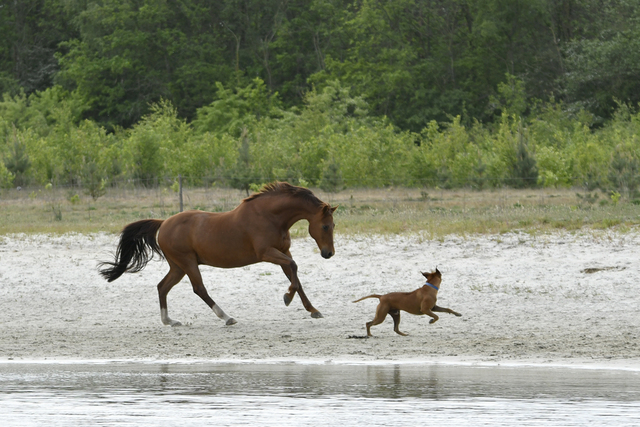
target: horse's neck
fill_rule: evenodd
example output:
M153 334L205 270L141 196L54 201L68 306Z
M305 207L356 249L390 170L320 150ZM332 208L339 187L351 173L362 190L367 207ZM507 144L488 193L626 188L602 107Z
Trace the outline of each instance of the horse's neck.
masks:
M310 220L315 211L311 203L301 200L290 198L285 201L266 208L270 210L282 223L282 227L288 229L297 222L303 219Z

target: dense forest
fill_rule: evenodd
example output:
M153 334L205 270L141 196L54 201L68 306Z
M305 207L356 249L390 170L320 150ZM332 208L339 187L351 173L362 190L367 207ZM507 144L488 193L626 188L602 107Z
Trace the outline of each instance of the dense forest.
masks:
M148 186L171 184L180 173L191 185L230 185L242 189L278 178L332 190L355 186L496 187L572 186L616 192L634 199L640 183L640 0L131 0L0 0L0 184L4 187L36 185L81 186L97 198L107 186L133 182Z

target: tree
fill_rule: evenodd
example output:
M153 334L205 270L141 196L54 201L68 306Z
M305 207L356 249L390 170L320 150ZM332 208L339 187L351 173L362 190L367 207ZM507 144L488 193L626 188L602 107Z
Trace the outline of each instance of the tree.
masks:
M517 134L518 141L517 142L515 157L512 162L511 178L510 186L517 188L531 188L537 186L538 178L538 171L535 158L530 154L528 145L521 127L520 127Z
M4 165L6 168L14 177L13 181L15 185L20 186L26 185L28 180L26 174L31 165L31 163L27 151L26 146L18 137L16 128L13 126L13 133L8 144L8 151L4 159Z
M21 0L19 1L3 1L0 5L0 93L9 93L16 96L21 90L28 95L36 91L42 91L51 86L55 75L59 69L55 54L58 50L58 43L78 35L68 23L75 11L70 2L64 2L53 0Z
M640 41L640 2L636 1L625 2L617 1L602 10L601 22L609 24L603 26L594 37L584 38L569 41L564 50L567 72L563 78L569 101L584 107L601 118L611 118L619 103L637 105L640 101Z
M81 173L82 179L82 185L84 186L86 193L90 195L94 201L106 194L106 180L104 176L105 175L104 171L101 171L99 164L94 160L85 162Z
M218 135L227 134L239 137L245 128L252 127L258 120L281 115L279 98L277 93L270 93L267 89L265 84L259 77L245 87L236 87L236 89L226 89L222 83L216 82L217 89L216 98L212 103L197 110L197 116L193 123L194 128L200 133L211 132Z
M215 81L227 81L233 71L231 65L215 60L224 57L223 30L219 24L219 3L194 0L189 2L105 0L79 13L74 20L79 29L80 37L63 43L66 52L58 56L61 66L57 81L64 86L77 92L89 109L86 116L108 126L131 126L149 111L149 105L164 99L170 99L184 117L192 118L196 109L212 98Z
M238 149L238 157L234 166L229 169L227 177L231 187L246 191L245 192L248 197L252 184L256 184L261 181L257 175L252 160L250 149L250 139L248 134L248 130L245 127L242 131L240 138L240 145Z
M344 183L341 171L338 164L335 160L331 159L326 165L323 171L322 176L320 182L320 188L328 192L338 192L344 188Z

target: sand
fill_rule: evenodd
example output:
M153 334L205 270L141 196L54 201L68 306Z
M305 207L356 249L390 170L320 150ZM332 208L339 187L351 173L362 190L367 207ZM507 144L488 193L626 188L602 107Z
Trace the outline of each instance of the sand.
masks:
M484 236L450 237L434 241L420 236L336 236L336 255L328 260L323 259L311 238L294 239L291 252L299 267L299 277L310 300L325 316L321 319L312 319L296 297L288 308L281 299L289 284L278 266L264 263L236 269L201 268L210 296L239 323L227 327L193 292L186 278L169 293L169 315L185 325L177 328L161 324L156 285L168 270L166 262L155 259L144 270L108 283L97 274L97 262L111 259L118 237L110 234L49 236L45 235L13 235L0 237L0 362L21 361L287 361L379 363L394 362L489 364L533 364L640 369L639 258L640 229L623 233L612 231L562 233L533 236L522 233ZM433 270L437 265L444 275L437 304L463 313L463 318L442 313L439 321L429 325L429 317L403 314L400 329L410 336L395 335L391 318L372 328L373 338L366 338L365 322L374 318L376 298L353 304L352 300L374 293L414 290L424 284L420 271Z

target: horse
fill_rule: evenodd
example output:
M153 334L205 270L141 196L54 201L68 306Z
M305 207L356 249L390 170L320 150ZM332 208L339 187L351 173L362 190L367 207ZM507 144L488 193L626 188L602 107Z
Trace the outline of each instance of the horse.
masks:
M113 262L103 262L99 264L99 272L108 282L112 282L126 272L134 273L142 270L155 254L166 260L170 270L157 286L159 296L162 324L178 327L181 323L169 317L167 306L167 293L187 274L194 291L226 325L233 325L237 321L226 314L207 293L199 269L199 264L222 268L236 268L260 262L268 262L279 265L290 282L290 287L284 297L285 306L289 305L297 292L303 305L313 318L322 318L322 314L313 306L305 294L297 274L298 267L290 252L291 239L289 229L298 221L304 219L309 223L309 233L316 242L323 258L330 259L335 253L333 239L334 227L333 214L337 208L319 200L310 190L283 182L276 182L265 185L260 191L246 198L232 211L218 213L195 210L178 213L166 219L146 219L127 224L122 231Z

